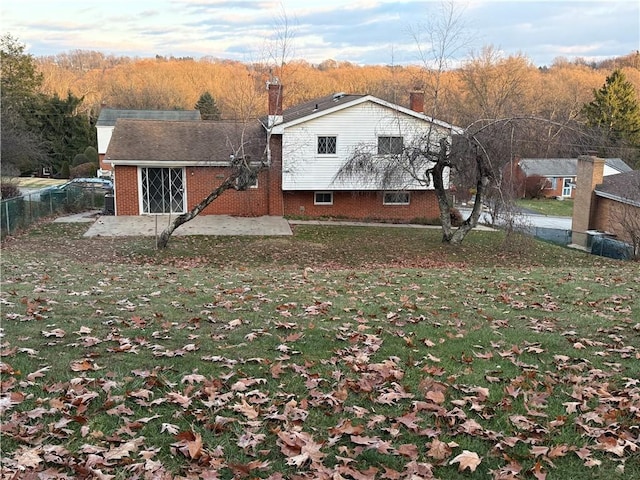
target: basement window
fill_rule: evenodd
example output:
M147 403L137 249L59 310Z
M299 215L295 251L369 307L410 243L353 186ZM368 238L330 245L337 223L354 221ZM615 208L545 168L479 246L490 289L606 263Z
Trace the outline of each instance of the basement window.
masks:
M333 205L333 192L315 192L314 195L314 205Z
M383 205L410 205L410 192L385 192L383 198Z

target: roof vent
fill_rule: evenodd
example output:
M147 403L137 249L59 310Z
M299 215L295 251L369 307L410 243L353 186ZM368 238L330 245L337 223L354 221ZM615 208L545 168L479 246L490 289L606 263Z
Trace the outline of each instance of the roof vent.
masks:
M333 101L337 101L344 97L346 94L344 92L341 92L333 94Z

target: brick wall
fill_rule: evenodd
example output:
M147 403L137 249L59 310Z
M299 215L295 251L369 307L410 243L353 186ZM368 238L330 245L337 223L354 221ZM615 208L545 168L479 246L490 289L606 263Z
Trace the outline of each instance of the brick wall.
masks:
M328 217L362 220L389 220L408 221L416 219L434 219L440 216L436 197L434 191L411 192L410 205L383 205L383 192L334 192L333 205L314 205L314 192L282 192L279 153L280 144L277 140L272 147L275 151L272 158L272 168L259 173L257 189L250 188L245 191L228 190L206 208L202 214L209 215L221 214L240 216L283 215L293 216ZM116 194L115 199L117 215L140 215L137 166L116 166L115 171ZM211 190L222 182L229 172L227 168L199 167L189 167L185 170L187 186L187 208L191 209L209 194Z
M114 183L116 187L115 194L115 203L116 215L139 215L138 184L138 180L137 167L133 166L116 166L114 173Z
M594 214L591 228L595 230L606 231L614 233L610 220L611 216L618 202L608 199L595 196L593 207Z
M614 234L619 240L634 243L627 229L631 226L640 225L640 207L635 207L631 205L622 203L614 200L596 196L595 200L594 213L592 228L599 231L605 231Z
M202 214L211 215L219 214L242 216L258 216L267 215L269 211L268 196L268 184L267 171L258 173L258 188L249 188L244 191L228 190L206 207ZM191 209L201 201L215 188L220 185L230 172L228 168L196 167L188 167L186 171L187 191L187 209Z
M314 192L310 192L284 192L284 211L287 216L328 217L360 220L389 220L408 221L420 218L425 219L434 219L439 217L439 211L436 197L434 191L411 192L410 205L383 205L383 192L333 192L333 205L314 205Z
M258 188L250 188L244 191L228 190L206 208L201 214L222 214L242 216L260 216L269 214L268 189L268 172L260 172L258 179ZM229 169L206 167L188 167L185 172L187 185L187 209L191 209L202 200L217 186L224 180L229 173ZM115 177L116 193L115 198L117 215L140 215L137 166L117 166L115 170Z

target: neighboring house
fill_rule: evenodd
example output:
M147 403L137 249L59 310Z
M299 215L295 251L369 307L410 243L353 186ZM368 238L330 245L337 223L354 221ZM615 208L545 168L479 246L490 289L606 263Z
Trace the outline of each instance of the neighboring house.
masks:
M458 131L457 127L426 117L424 113L390 103L369 95L335 94L282 110L282 85L269 84L269 115L260 121L253 121L249 128L235 122L152 122L145 120L118 120L104 161L114 167L116 215L133 215L163 213L182 213L197 203L226 176L226 163L243 138L253 149L252 158L259 160L267 139L270 138L271 163L260 175L254 188L226 193L207 208L204 214L257 215L275 215L405 221L417 218L436 218L440 215L433 187L406 181L383 190L364 176L346 179L336 178L340 168L358 148L369 148L373 154L383 157L397 152L414 138L430 131L449 137ZM423 110L423 97L413 92L410 102L414 109Z
M574 188L576 184L578 158L526 158L524 159L517 159L503 167L503 179L513 179L512 183L516 188L519 195L524 196L527 179L543 178L545 182L541 192L544 197L551 198L555 197L562 198L574 198ZM605 160L604 172L605 176L631 171L631 169L625 162L618 158L609 158Z
M140 119L155 120L178 121L201 121L201 116L199 110L170 110L166 111L160 110L130 110L106 108L102 107L96 124L97 134L98 150L100 165L98 176L111 176L112 173L110 164L104 162L104 158L111 139L114 128L118 119Z
M604 232L621 240L637 246L640 239L640 171L633 170L613 175L605 176L606 160L588 156L583 156L578 159L577 183L572 225L572 243L585 248L590 245L590 236L599 232Z

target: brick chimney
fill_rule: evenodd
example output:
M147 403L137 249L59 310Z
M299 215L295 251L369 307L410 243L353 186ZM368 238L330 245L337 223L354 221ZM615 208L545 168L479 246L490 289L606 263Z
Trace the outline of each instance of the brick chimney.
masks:
M411 91L409 94L410 109L416 112L424 113L424 93L419 91Z
M282 84L267 82L268 96L268 110L269 126L272 126L278 123L281 123L283 118L282 116L283 110L282 106L283 104L283 88Z
M574 203L572 223L572 243L581 247L586 248L588 243L588 236L586 232L592 228L593 222L592 216L595 204L596 198L594 191L595 187L603 182L605 160L591 155L583 155L578 157L576 179L576 190L574 199Z

